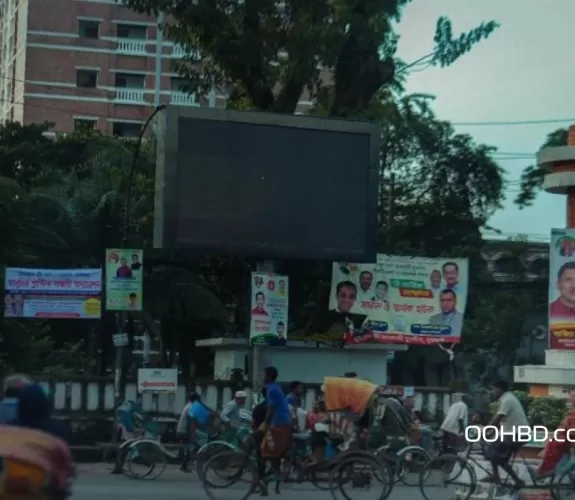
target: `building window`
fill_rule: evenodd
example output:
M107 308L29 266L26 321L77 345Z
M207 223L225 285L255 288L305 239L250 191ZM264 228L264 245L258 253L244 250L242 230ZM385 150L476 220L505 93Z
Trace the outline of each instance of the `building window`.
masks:
M132 138L137 138L140 133L143 125L139 123L115 122L113 122L113 135L117 137Z
M91 20L78 20L78 33L80 37L84 38L95 39L99 39L99 32L100 22Z
M76 83L77 87L84 88L93 88L97 87L98 74L97 70L78 69L76 72Z
M117 38L125 38L143 40L147 39L147 26L133 25L121 24L117 24Z
M75 119L74 122L74 131L78 132L90 130L94 130L96 129L97 119L91 119L85 118L87 119Z
M120 88L141 89L145 88L145 76L141 75L134 74L128 73L116 73L115 78L115 87Z

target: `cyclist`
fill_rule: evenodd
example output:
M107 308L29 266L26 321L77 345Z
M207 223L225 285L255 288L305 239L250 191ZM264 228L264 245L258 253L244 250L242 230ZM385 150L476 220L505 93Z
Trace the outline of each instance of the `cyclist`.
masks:
M181 413L177 428L177 432L184 443L184 451L183 460L179 470L187 473L191 472L188 467L191 457L190 449L192 445L190 441L189 420L188 412L192 404L196 399L197 397L196 393L189 393L188 400Z
M261 452L262 458L269 461L274 471L276 478L276 493L280 494L281 468L281 462L285 455L291 451L293 427L291 412L285 395L281 388L277 383L278 371L275 367L269 366L264 371L264 383L267 388L267 400L268 406L265 421L259 428L263 434L263 438L261 446Z
M505 435L501 438L487 444L485 451L485 456L491 463L493 470L492 476L485 479L484 481L500 484L499 466L512 478L518 488L525 487L525 482L519 478L509 463L510 456L519 449L522 443L514 442L512 436L515 428L519 426L530 426L522 405L515 395L509 390L509 386L507 382L503 380L498 380L492 384L492 393L494 400L499 401L499 407L495 416L491 419L490 426L501 427Z
M560 435L557 435L558 440L549 440L546 444L543 454L543 459L539 467L534 474L538 477L545 476L558 470L560 474L563 469L567 470L572 464L572 460L569 459L569 453L573 446L570 436L565 434L575 428L575 408L572 408L563 419L558 428ZM575 405L575 391L569 391L570 404Z
M261 401L255 406L252 412L252 429L256 446L256 454L258 469L258 474L259 480L258 485L262 496L267 496L267 487L264 480L266 471L266 463L261 454L261 446L263 438L263 434L259 429L264 424L267 414L267 388L263 387L260 392Z

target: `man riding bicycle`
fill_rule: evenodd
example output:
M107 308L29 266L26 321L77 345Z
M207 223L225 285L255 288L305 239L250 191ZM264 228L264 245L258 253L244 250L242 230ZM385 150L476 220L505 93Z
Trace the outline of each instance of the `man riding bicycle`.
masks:
M520 426L530 426L522 405L515 395L509 390L509 386L507 382L503 380L499 380L492 384L492 394L494 399L500 403L496 414L488 425L491 426L500 427L503 435L493 442L487 443L485 450L485 456L491 463L493 470L492 476L485 479L485 482L491 482L498 484L501 482L498 470L500 466L512 479L519 488L525 485L524 481L519 478L513 469L509 461L511 457L521 446L521 442L516 442L512 439L516 434L515 430Z

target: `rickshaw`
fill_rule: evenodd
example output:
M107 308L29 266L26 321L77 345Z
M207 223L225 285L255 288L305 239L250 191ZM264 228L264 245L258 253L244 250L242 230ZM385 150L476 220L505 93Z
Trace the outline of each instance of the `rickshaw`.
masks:
M143 409L140 405L133 401L127 399L117 409L121 444L118 451L120 459L123 464L123 472L128 477L138 479L155 479L163 473L166 467L166 458L176 459L179 454L170 452L162 445L160 427ZM136 466L144 466L143 472L139 472Z
M399 401L394 398L380 396L377 417L373 423L372 429L375 434L381 433L382 437L375 448L376 457L394 471L393 478L400 481L408 486L418 486L421 472L432 459L431 454L419 445L420 437L420 431L410 415Z
M198 449L196 453L195 460L196 470L201 480L203 477L203 471L207 462L214 456L222 452L229 451L247 449L249 439L251 434L251 430L245 418L245 413L240 415L242 422L246 425L235 427L221 420L218 412L211 410L211 415L206 424L200 426L196 425L196 430L198 438Z
M368 451L364 423L372 418L371 408L376 398L378 386L362 380L341 377L325 377L323 387L329 418L323 423L317 423L314 432L325 434L324 455L326 460L321 463L298 464L301 469L317 488L322 484L317 479L318 474L325 474L328 486L332 493L337 489L349 500L349 496L343 489L345 485L365 489L376 483L383 488L378 500L384 500L391 492L390 472L386 465L380 462L374 453ZM216 491L234 485L248 474L249 489L241 499L246 499L257 490L259 480L255 456L244 451L221 452L212 457L205 465L202 475L204 489L209 498L214 500ZM217 485L206 479L213 468L220 480L225 475L224 483ZM294 447L301 447L301 443L294 443ZM293 460L288 459L290 466L294 465ZM367 472L371 468L373 475ZM299 439L307 439L304 435Z

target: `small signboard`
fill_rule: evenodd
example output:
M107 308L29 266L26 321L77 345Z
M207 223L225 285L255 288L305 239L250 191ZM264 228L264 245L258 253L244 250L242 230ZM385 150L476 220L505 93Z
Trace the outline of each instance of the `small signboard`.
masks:
M178 384L178 369L138 369L138 392L176 392Z

